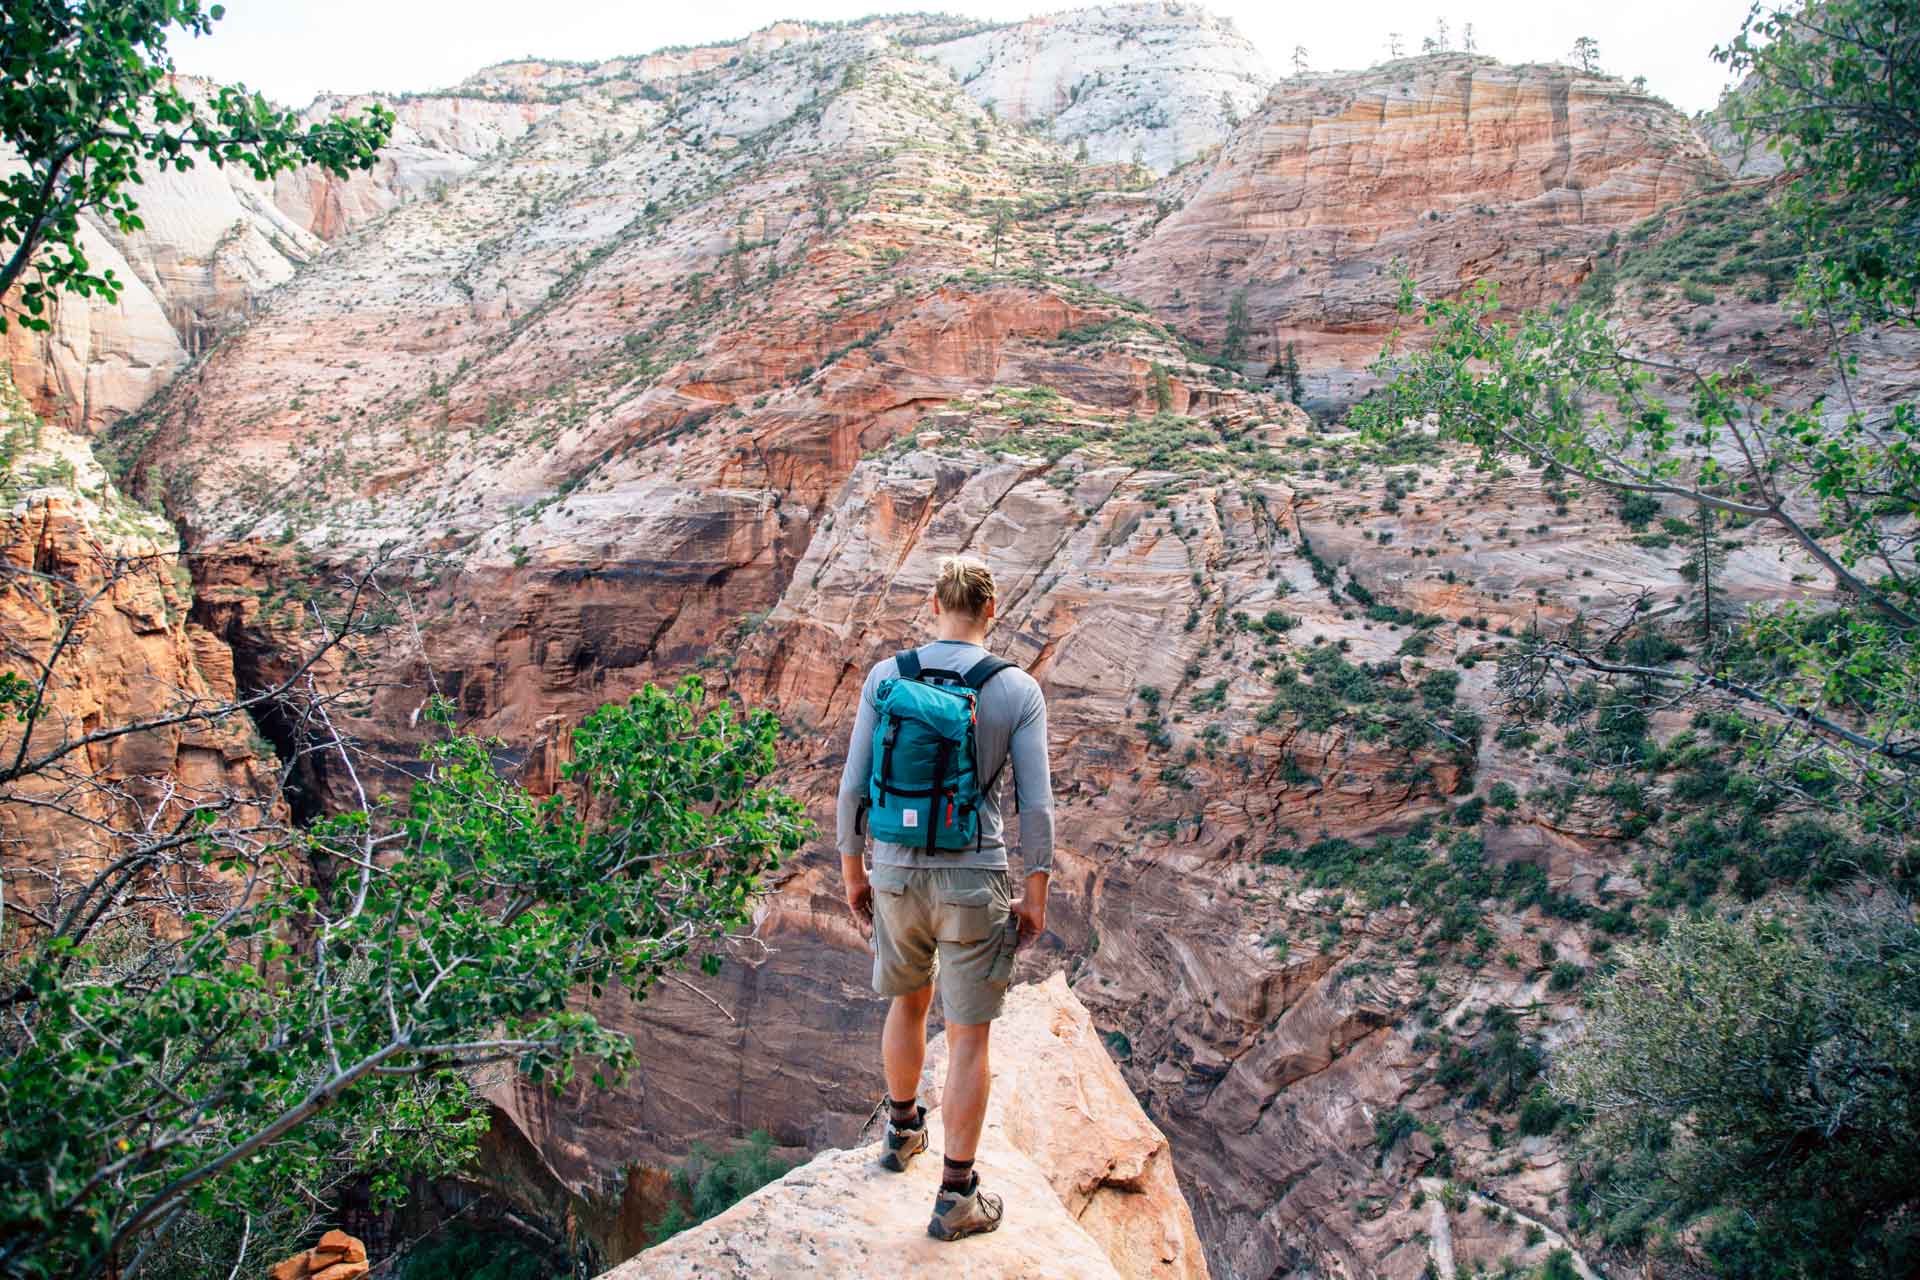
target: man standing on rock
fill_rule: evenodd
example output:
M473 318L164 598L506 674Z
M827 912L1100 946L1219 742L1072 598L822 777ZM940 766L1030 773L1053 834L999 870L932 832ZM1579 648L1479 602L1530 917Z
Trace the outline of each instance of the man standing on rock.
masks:
M847 902L873 932L875 991L891 998L881 1044L890 1113L881 1165L899 1172L927 1145L926 1112L916 1101L936 972L950 1054L943 1105L945 1140L943 1179L927 1231L946 1241L997 1229L1003 1214L1002 1198L981 1190L973 1165L991 1086L988 1046L992 1021L1001 1011L1017 947L1044 932L1054 827L1044 697L1029 674L989 654L983 645L996 608L995 584L987 564L970 557L948 557L941 563L933 601L937 640L876 664L866 679L838 794L838 838ZM1021 898L1012 901L1002 800L1006 772L1012 773L1025 882ZM861 859L865 835L873 834L871 876Z

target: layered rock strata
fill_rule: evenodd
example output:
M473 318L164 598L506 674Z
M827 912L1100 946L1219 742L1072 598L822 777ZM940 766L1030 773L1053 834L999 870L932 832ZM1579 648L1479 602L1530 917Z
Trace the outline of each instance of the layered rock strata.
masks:
M1584 281L1610 237L1724 173L1685 118L1625 82L1560 66L1506 66L1480 55L1450 54L1409 60L1355 73L1293 77L1277 84L1260 110L1240 126L1184 201L1102 277L1113 289L1147 301L1181 330L1224 341L1232 299L1240 296L1247 312L1244 358L1264 364L1281 358L1290 343L1305 370L1340 381L1367 363L1397 320L1398 273L1410 273L1424 292L1443 297L1484 279L1499 284L1504 302L1518 309L1563 296Z
M0 374L0 454L6 459L0 509L0 670L22 681L21 697L0 732L0 758L25 768L0 801L0 871L10 926L52 927L64 903L125 851L127 840L142 831L168 830L197 805L271 803L274 761L240 716L211 723L192 719L77 746L92 734L233 700L236 690L232 653L214 635L191 621L192 586L175 531L162 519L125 498L101 470L83 438L38 420ZM159 902L208 904L228 886L194 860L171 867L166 894L149 895L159 915ZM25 743L20 711L35 710Z

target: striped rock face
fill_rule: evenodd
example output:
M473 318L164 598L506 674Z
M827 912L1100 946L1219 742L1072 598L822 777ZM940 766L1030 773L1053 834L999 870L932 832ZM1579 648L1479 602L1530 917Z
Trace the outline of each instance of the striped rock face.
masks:
M1394 316L1399 262L1432 294L1491 279L1516 306L1586 288L1611 242L1658 247L1686 221L1641 222L1725 172L1678 113L1620 81L1454 54L1275 82L1234 32L1190 5L1115 5L1002 28L934 17L775 26L739 43L583 64L519 61L395 105L401 129L376 170L348 181L289 174L254 213L285 268L242 273L248 318L108 435L190 554L193 592L137 642L199 656L206 680L268 685L299 648L288 588L389 553L412 614L370 658L375 696L344 728L396 767L420 746L420 704L436 689L537 788L557 785L571 724L598 704L698 669L717 695L776 710L787 727L780 777L825 821L867 665L927 632L938 557L962 549L988 558L1002 590L992 647L1034 672L1049 696L1060 841L1050 933L1023 957L1022 980L1064 978L1172 1152L1215 1274L1418 1277L1436 1257L1423 1178L1442 1160L1510 1214L1453 1224L1451 1264L1529 1259L1567 1232L1565 1145L1437 1085L1439 1039L1485 1058L1491 1007L1525 1009L1527 1046L1548 1054L1578 1015L1578 993L1552 987L1553 962L1588 968L1611 937L1511 900L1456 919L1337 884L1408 857L1407 884L1481 867L1594 909L1638 892L1645 859L1617 805L1574 787L1551 743L1508 732L1493 660L1506 633L1649 596L1650 610L1688 608L1672 537L1623 524L1610 498L1441 444L1427 423L1383 444L1338 429ZM853 1148L877 1096L878 1003L826 841L783 868L758 911L755 946L689 990L593 1002L597 1017L636 1036L642 1068L618 1091L554 1093L498 1083L500 1181L586 1202L629 1166L628 1206L582 1214L615 1257L638 1247L690 1142L766 1127L793 1156ZM1710 304L1622 270L1618 322L1660 351L1753 354L1771 382L1812 389L1821 377L1782 309L1729 285ZM1025 1206L1058 1203L1059 1257L1120 1266L1057 1182L1059 1119L1006 1117L1004 1151L1027 1160ZM1719 585L1735 604L1771 599L1811 565L1758 527L1740 531ZM82 338L13 355L42 410L115 367ZM1920 380L1910 340L1860 336L1864 392ZM148 191L185 204L181 245L235 222L232 192ZM858 1160L826 1155L818 1186L853 1187ZM842 1212L819 1229L850 1249L857 1224ZM302 792L325 804L342 779L312 776ZM18 525L8 554L31 560L34 531ZM188 350L172 320L141 332ZM1382 1116L1413 1123L1383 1149ZM1269 375L1293 357L1300 394ZM1484 822L1449 816L1481 796ZM139 387L89 402L131 407Z

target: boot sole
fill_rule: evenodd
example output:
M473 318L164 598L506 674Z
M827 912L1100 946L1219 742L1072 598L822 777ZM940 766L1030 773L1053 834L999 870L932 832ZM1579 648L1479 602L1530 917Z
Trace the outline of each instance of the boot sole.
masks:
M943 1242L952 1242L975 1235L991 1233L1000 1227L999 1220L952 1230L935 1218L928 1224L928 1235Z

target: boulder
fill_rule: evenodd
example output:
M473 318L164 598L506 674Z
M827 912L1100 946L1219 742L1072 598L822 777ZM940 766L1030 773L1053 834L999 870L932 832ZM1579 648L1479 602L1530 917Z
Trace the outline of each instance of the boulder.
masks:
M365 1245L359 1240L338 1229L327 1231L315 1246L275 1265L269 1272L269 1280L359 1280L370 1271Z

